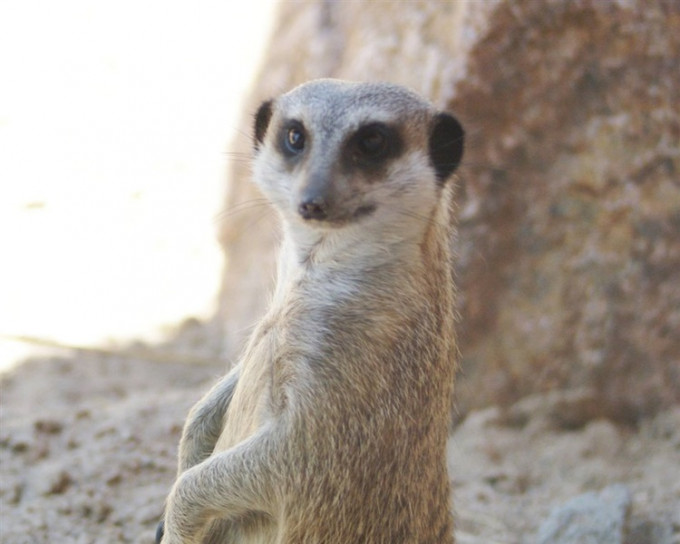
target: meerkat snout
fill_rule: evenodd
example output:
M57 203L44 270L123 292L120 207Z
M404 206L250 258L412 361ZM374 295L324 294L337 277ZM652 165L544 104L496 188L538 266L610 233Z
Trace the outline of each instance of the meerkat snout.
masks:
M332 204L332 196L331 192L332 186L332 180L322 173L321 175L308 176L307 181L304 185L298 198L298 205L297 209L300 216L306 220L316 220L321 221L328 218L330 205Z

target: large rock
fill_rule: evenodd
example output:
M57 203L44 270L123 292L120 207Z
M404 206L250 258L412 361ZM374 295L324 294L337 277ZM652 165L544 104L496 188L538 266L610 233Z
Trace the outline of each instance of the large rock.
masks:
M670 1L486 1L375 3L357 1L317 2L281 2L271 44L244 118L243 133L250 132L250 116L259 102L310 78L386 79L410 86L458 115L467 127L468 146L457 198L460 212L457 275L460 292L460 342L463 369L457 388L459 412L489 404L508 404L532 392L586 387L596 392L588 408L593 417L607 416L630 422L680 400L680 88L677 67L680 60L680 3ZM235 159L221 239L228 258L219 311L226 333L229 356L237 353L249 327L262 312L272 283L276 241L276 218L248 179L249 140L241 134L234 145Z

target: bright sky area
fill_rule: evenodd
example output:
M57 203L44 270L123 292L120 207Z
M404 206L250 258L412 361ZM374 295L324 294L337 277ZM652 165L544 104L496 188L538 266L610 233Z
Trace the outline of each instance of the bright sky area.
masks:
M31 336L66 344L99 345L135 338L155 340L164 328L191 316L208 318L215 307L223 258L216 241L217 216L221 210L229 158L224 150L237 133L241 97L249 88L270 30L272 0L241 2L188 0L95 2L88 0L0 0L0 371L35 350L30 344L9 340L6 336Z

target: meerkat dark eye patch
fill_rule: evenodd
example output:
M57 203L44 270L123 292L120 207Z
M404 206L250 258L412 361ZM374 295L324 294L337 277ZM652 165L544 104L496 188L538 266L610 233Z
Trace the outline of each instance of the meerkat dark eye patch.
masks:
M399 156L402 150L403 144L400 136L396 129L382 123L371 123L361 127L353 134L348 143L346 148L350 156L356 164L367 167L381 165L385 160Z
M254 137L254 146L257 150L263 141L267 131L272 115L272 101L270 100L262 103L255 116Z
M307 137L304 127L299 121L291 120L282 125L279 140L279 146L282 153L288 157L293 157L300 154L305 148Z
M356 136L356 150L364 157L374 159L380 159L388 152L389 142L386 132L381 125L370 125L361 129Z
M453 172L458 166L462 158L464 147L464 131L459 121L449 114L445 113L440 113L435 116L429 140L429 147L430 161L435 171L438 182L443 183Z

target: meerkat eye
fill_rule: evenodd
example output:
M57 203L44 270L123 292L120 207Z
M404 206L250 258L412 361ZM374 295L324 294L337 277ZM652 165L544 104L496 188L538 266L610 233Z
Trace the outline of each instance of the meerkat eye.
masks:
M285 132L285 136L284 143L286 151L291 154L298 154L305 148L305 133L303 128L299 123L295 123L289 126L288 126Z
M302 150L304 147L304 135L299 129L295 128L291 128L288 132L287 137L287 142L289 147L294 150Z
M380 124L372 124L362 127L357 133L355 139L355 148L360 158L364 159L377 160L384 158L390 151L390 141L388 128Z
M363 126L356 131L350 141L348 148L355 163L366 167L375 166L390 158L398 156L403 148L402 141L397 130L383 123L372 123Z

